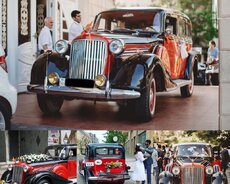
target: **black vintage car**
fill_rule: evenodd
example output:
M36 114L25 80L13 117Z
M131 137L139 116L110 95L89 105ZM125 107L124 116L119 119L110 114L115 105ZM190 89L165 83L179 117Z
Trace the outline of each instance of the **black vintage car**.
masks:
M70 46L65 40L59 40L55 45L57 53L48 52L42 55L37 59L32 68L30 85L28 85L28 90L37 93L37 98L40 109L45 113L49 114L58 112L61 108L64 100L79 99L84 99L110 101L117 101L120 106L132 109L137 118L144 121L148 121L154 116L156 100L156 92L169 91L180 88L182 97L190 97L193 91L194 71L197 71L193 67L197 61L197 57L192 50L191 25L190 19L184 14L178 11L162 8L122 8L101 12L96 16L93 27L92 32L84 32L73 40Z
M227 184L227 178L223 174L221 170L221 162L217 160L214 160L214 151L218 147L213 147L209 144L205 143L180 143L173 146L173 157L170 163L165 167L165 171L161 172L159 178L159 184L170 184L168 183L175 184Z

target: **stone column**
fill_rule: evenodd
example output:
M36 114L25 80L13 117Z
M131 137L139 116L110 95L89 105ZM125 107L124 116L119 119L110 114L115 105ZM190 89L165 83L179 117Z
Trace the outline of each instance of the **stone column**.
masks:
M230 7L230 1L228 0L220 0L218 1L219 13L219 39L220 59L220 100L219 104L220 110L219 108L220 114L220 129L230 130Z

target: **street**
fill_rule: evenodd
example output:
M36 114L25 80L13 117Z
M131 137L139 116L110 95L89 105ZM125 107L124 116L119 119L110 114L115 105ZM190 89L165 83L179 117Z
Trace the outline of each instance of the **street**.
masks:
M215 86L195 86L193 96L189 98L181 98L179 90L171 92L157 94L156 110L154 118L148 122L138 122L134 117L132 113L127 111L120 111L117 104L114 102L97 102L81 100L65 101L59 114L55 116L47 116L42 113L38 106L35 94L27 93L19 94L17 110L12 119L12 129L38 129L36 128L43 129L61 128L68 129L92 129L96 130L103 129L109 130L110 129L124 130L137 129L141 130L145 129L164 130L215 130L219 129L218 115L219 87Z

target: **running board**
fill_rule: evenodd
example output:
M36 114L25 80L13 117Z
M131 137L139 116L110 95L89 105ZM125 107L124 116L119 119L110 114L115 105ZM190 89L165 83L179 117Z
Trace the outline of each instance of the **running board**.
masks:
M192 80L178 79L177 80L173 80L173 83L177 84L176 85L176 87L168 88L167 87L166 91L172 91L184 86L188 85L192 83Z

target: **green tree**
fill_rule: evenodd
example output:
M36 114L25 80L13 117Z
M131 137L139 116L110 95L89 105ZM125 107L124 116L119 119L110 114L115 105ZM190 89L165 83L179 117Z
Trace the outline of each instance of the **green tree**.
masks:
M230 137L230 131L185 131L184 134L188 136L195 136L199 138L199 139L211 144L218 145L224 147L222 146L229 145L230 147L230 141L229 143Z
M217 37L218 33L216 27L215 29L216 16L212 11L212 0L195 0L197 1L191 0L180 0L181 11L182 11L189 16L192 22L193 26L193 30L192 32L193 36L194 46L200 46L204 48L208 47L208 42L212 39L216 37Z
M118 139L117 143L119 143L123 145L124 145L127 140L128 136L128 134L126 133L121 132L123 131L111 130L113 131L108 131L106 132L104 138L105 136L105 143L113 143L114 141L113 142L113 137L115 137L115 135Z

